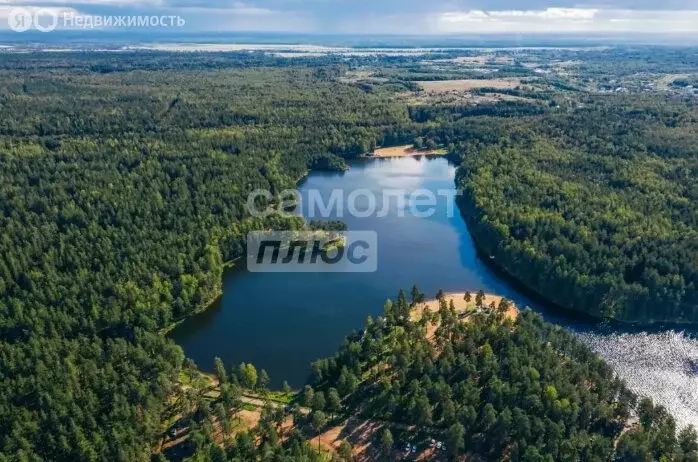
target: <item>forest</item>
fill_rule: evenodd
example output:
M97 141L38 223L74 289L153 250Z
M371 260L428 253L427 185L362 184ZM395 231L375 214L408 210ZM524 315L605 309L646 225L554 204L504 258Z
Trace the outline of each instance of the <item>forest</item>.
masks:
M550 113L543 117L502 124L495 120L481 132L455 144L462 162L457 181L463 193L460 201L465 218L482 252L492 257L493 262L526 286L561 307L601 317L646 324L662 322L698 322L698 135L695 130L698 114L693 102L672 98L631 96L585 98L574 111ZM468 131L474 131L473 123L464 119Z
M245 206L248 193L256 189L277 191L294 186L310 166L337 166L337 156L354 156L364 152L409 121L406 108L391 104L386 98L326 79L333 67L311 69L302 65L248 68L250 56L226 57L231 63L227 69L189 68L199 60L181 54L161 59L180 71L150 70L154 63L130 55L108 60L115 72L95 70L101 59L37 54L3 61L0 82L0 387L0 453L21 460L146 460L161 430L161 418L184 359L181 349L160 333L174 322L206 306L220 294L223 266L241 255L245 231L265 228L286 229L303 225L283 217L249 218Z
M350 67L377 63L374 57L283 60L260 53L124 53L10 53L0 61L0 382L0 460L149 460L163 436L163 424L192 366L165 333L174 323L203 309L221 294L221 272L244 253L243 240L249 230L297 228L305 224L287 217L250 218L245 206L248 193L259 188L275 192L294 187L309 169L345 169L344 159L359 157L378 145L421 144L447 148L450 158L462 163L457 181L466 194L461 205L480 247L508 272L563 307L626 321L697 321L698 260L695 109L690 103L665 97L586 99L578 104L564 91L532 102L513 101L474 107L410 107L395 94L414 90L416 78L436 78L433 71L403 57L382 59L386 70L381 84L346 83L339 78ZM447 308L440 311L439 346L423 336L423 321L408 320L409 303L401 296L380 322L368 323L363 333L350 336L335 358L319 362L313 388L325 397L303 402L317 410L297 417L301 427L315 431L327 425L327 413L357 413L403 422L427 423L448 433L451 450L468 448L483 457L498 457L505 442L512 460L556 460L580 450L587 460L607 460L614 452L632 460L696 460L693 430L679 430L665 411L629 393L604 364L565 333L526 312L513 324L486 317L456 323ZM225 450L213 443L205 428L211 416L226 416L235 400L231 386L212 408L192 402L192 447L199 460L318 460L302 432L280 440L272 429L277 414L268 409L262 422L266 446L243 432ZM642 423L622 433L633 410L638 410ZM505 72L527 76L531 72L514 65ZM396 381L386 380L385 364L394 371Z

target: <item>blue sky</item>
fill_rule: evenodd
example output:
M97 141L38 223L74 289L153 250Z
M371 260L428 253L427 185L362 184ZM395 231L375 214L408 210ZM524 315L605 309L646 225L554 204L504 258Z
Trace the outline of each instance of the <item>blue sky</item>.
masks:
M49 12L97 15L178 15L187 21L186 29L192 31L245 31L356 34L394 34L409 35L489 33L596 33L620 32L637 33L698 33L698 0L595 0L585 1L561 0L266 0L0 0L0 28L6 28L8 12L19 6L35 11L43 7L43 13Z

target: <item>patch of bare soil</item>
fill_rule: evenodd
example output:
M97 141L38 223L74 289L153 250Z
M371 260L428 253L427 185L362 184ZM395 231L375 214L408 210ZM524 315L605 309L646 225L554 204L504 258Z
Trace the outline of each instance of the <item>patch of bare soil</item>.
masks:
M377 460L380 456L380 450L373 445L379 432L383 427L382 423L357 419L352 417L346 421L343 425L336 426L330 428L320 435L320 444L321 448L335 453L344 440L351 444L356 462L372 461ZM318 439L317 437L311 442L317 445Z

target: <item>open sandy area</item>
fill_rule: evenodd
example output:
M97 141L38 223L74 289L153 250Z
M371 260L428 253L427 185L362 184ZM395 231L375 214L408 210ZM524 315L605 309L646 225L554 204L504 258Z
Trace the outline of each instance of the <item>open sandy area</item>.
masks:
M438 150L415 149L412 145L402 145L404 146L399 146L380 148L375 149L370 155L372 157L388 158L393 157L405 157L431 155L443 155L445 152Z
M471 292L471 300L468 304L464 299L465 292L457 293L450 293L445 295L445 300L448 305L452 300L457 313L464 313L468 311L472 311L476 309L476 302L475 302L477 291ZM432 299L416 306L412 313L412 320L420 320L425 309L428 308L430 312L434 313L439 310L440 304L437 299ZM483 305L484 309L489 310L492 302L498 306L503 297L493 294L485 294ZM518 308L512 302L504 317L514 321L517 319L519 312ZM427 338L432 338L439 325L428 324L427 329Z

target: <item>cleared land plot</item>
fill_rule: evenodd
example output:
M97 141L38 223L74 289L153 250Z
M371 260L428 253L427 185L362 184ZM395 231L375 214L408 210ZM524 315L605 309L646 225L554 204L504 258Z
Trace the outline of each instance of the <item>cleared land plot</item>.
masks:
M455 80L433 81L417 81L421 88L428 93L446 93L454 91L468 91L481 88L510 89L514 89L521 84L521 80L517 78L509 78L505 79L477 79Z

